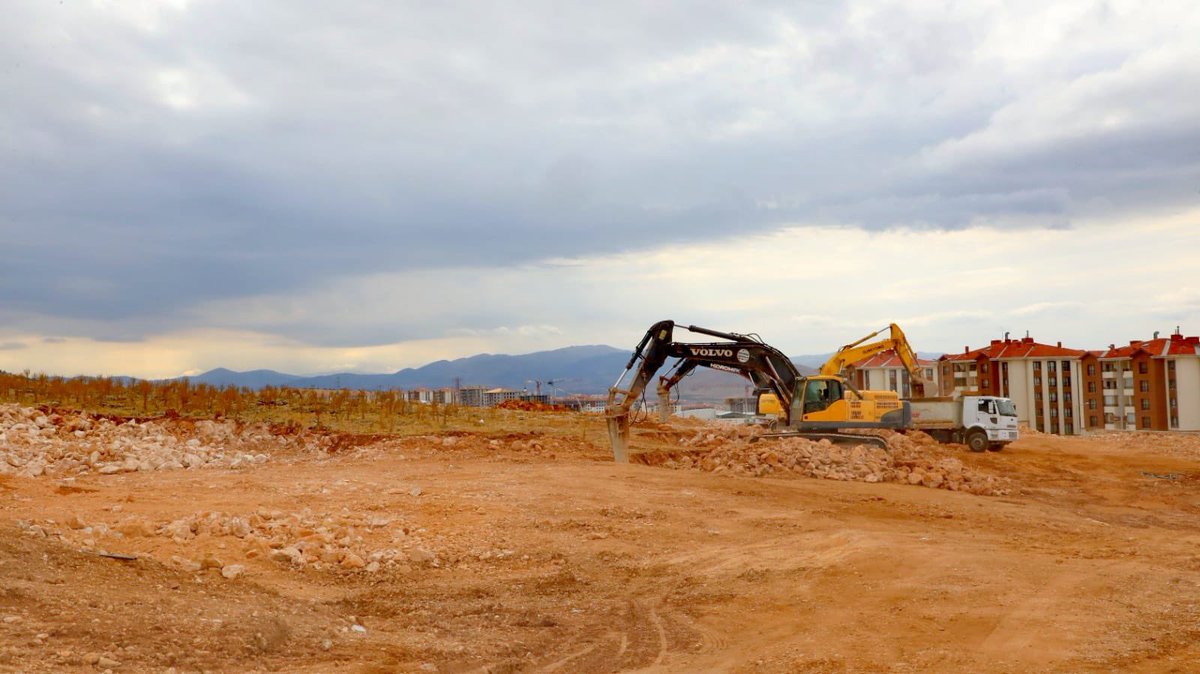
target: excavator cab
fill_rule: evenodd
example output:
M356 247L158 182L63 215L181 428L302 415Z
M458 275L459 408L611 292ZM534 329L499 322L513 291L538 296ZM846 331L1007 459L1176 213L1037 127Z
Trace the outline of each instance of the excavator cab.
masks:
M834 402L842 400L843 396L842 382L834 379L807 379L803 396L803 414L809 414L826 410Z

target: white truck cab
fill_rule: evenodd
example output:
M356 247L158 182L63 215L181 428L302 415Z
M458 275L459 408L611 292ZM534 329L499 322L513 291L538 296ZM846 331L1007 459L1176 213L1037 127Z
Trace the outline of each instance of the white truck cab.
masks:
M997 450L1019 438L1017 414L1015 406L1010 399L996 396L964 395L960 397L916 400L910 401L912 416L912 427L926 432L940 442L965 443L971 451Z

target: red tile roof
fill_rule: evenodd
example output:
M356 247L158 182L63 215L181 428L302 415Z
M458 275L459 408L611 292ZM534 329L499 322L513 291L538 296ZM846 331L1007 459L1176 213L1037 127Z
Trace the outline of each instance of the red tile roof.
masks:
M1038 343L1027 337L1022 339L1011 340L993 340L989 346L973 350L968 350L963 353L943 355L942 360L959 361L973 361L982 356L990 360L1036 358L1080 358L1088 352L1081 350L1062 347L1061 342L1057 345L1051 345Z
M1128 345L1109 349L1101 353L1099 357L1105 359L1126 359L1131 357L1139 351L1144 351L1155 357L1200 355L1200 337L1195 336L1187 337L1180 334L1174 334L1169 337L1146 340L1132 340Z

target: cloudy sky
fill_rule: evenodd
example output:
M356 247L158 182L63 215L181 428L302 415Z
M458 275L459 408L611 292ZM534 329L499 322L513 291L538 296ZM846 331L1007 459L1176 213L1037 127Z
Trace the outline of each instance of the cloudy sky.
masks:
M0 370L159 377L212 368L382 372L480 352L520 353L575 344L631 346L660 318L761 335L789 353L823 353L895 320L922 351L955 351L1010 332L1090 348L1175 329L1200 331L1200 2L687 2L521 3L257 0L10 0L0 37Z

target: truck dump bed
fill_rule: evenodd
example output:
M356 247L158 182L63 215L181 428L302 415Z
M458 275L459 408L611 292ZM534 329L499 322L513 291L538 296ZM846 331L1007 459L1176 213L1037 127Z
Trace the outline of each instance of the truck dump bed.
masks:
M918 429L951 429L960 427L962 423L962 401L944 396L943 398L928 398L909 401L911 410L912 427Z

